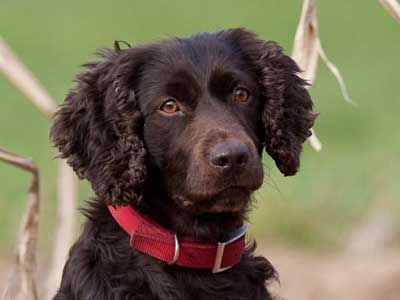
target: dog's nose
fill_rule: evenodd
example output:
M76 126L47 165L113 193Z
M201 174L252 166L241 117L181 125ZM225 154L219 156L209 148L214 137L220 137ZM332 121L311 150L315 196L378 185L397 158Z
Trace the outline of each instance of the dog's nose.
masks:
M209 156L210 161L212 165L219 168L228 169L235 169L240 167L244 167L247 163L250 155L248 145L241 143L236 143L230 142L232 143L221 143L216 145L210 149Z

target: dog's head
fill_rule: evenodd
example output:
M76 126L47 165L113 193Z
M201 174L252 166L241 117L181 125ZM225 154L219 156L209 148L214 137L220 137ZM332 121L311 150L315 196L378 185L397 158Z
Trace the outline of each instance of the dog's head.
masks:
M251 192L259 188L263 182L262 149L266 149L284 175L294 175L299 167L299 158L303 143L309 135L315 118L310 97L305 88L306 83L297 76L299 69L292 59L285 55L277 44L260 40L252 33L239 28L211 34L201 34L185 39L173 39L123 50L117 49L102 52L103 61L86 64L87 70L77 78L77 88L71 91L55 116L51 136L52 140L80 177L89 180L99 198L110 204L135 204L141 201L146 183L156 174L169 199L176 205L194 213L239 211L245 208Z

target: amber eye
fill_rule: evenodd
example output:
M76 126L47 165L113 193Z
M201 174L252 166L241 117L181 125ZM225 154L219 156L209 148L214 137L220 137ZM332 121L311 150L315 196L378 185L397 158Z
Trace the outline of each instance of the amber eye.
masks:
M169 98L161 105L160 110L166 113L170 114L175 113L179 111L180 111L179 105L178 104L176 100L172 98Z
M240 87L235 89L233 95L235 103L236 102L242 103L246 102L249 98L249 94L250 95L248 90Z

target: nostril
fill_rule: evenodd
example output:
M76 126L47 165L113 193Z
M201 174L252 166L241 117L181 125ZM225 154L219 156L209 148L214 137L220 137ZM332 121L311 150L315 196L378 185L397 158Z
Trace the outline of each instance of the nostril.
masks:
M216 166L226 168L224 167L229 167L230 164L229 159L226 154L227 153L221 153L221 154L214 157L211 160L213 164L214 165Z
M226 169L231 168L241 167L245 166L248 162L249 158L249 149L247 145L240 143L222 143L216 145L210 149L209 156L210 161L213 166Z
M237 156L237 160L236 161L237 165L241 166L246 165L248 161L248 157L247 153L242 153Z

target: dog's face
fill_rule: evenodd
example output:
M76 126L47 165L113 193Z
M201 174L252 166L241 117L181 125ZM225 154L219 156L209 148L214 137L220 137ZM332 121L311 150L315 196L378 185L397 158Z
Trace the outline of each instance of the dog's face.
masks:
M231 48L213 36L204 35L187 41L171 40L160 47L157 60L144 66L143 73L136 88L139 107L144 119L143 137L149 158L149 163L160 169L169 196L179 205L194 212L217 212L241 210L247 203L250 193L262 186L263 172L260 156L262 148L261 144L263 128L261 118L262 103L256 74L251 70L251 66Z
M298 169L302 142L309 136L314 119L311 100L304 87L305 83L296 74L299 70L294 62L282 53L281 48L274 43L261 41L253 34L240 28L212 34L202 34L186 39L175 39L123 50L103 52L106 61L87 64L88 70L78 77L78 87L70 92L64 104L56 115L51 134L52 140L77 173L90 181L99 198L110 204L132 204L140 202L145 184L155 169L169 199L181 208L196 214L242 211L246 208L251 192L259 188L263 180L261 154L264 147L275 160L280 170L286 175L293 175Z

